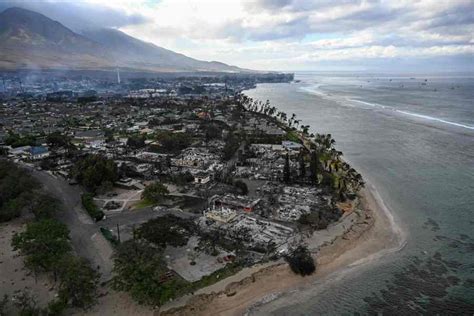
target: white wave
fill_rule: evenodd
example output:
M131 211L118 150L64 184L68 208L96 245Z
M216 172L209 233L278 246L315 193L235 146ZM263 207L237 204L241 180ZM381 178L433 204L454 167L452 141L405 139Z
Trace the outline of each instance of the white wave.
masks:
M323 96L328 99L338 102L340 105L354 107L349 103L356 103L363 104L369 106L373 108L378 108L386 110L394 111L398 113L415 117L427 120L434 121L450 125L467 129L474 130L474 126L446 120L426 115L411 112L407 111L394 109L393 107L388 106L377 103L369 102L356 99L349 98L339 97L335 95L330 95L319 90L321 85L320 84L309 87L301 87L300 89L306 92L318 95Z
M468 125L450 121L445 120L438 118L420 114L410 112L401 110L396 110L396 112L411 116L428 120L435 121L451 125L468 129L473 130L474 130L474 126Z
M308 87L300 87L300 89L304 91L309 93L323 96L327 96L327 94L319 90L319 89L321 85L319 84Z
M366 105L373 107L374 107L385 109L389 109L391 108L377 103L373 103L360 100L354 99L347 99L348 101L360 103Z

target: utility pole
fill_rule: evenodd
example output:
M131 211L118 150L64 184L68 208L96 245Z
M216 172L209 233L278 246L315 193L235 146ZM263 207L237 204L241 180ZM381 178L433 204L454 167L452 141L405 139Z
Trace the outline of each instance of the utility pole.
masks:
M121 243L120 230L118 222L116 226L117 226L117 228L118 242Z

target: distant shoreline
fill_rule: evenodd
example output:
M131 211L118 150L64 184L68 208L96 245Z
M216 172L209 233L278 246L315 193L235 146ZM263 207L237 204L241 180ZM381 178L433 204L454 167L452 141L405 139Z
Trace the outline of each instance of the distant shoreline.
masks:
M315 258L318 264L316 273L308 277L303 277L294 274L283 260L278 261L245 269L234 276L223 280L209 287L201 289L193 296L183 297L164 305L154 315L186 315L190 313L194 315L242 315L265 302L271 301L282 293L294 289L311 286L314 281L327 277L335 272L365 264L380 257L385 253L397 251L404 247L404 237L402 232L394 221L390 212L381 199L374 186L369 183L360 193L362 213L351 227L348 232L334 238L332 242L321 247Z

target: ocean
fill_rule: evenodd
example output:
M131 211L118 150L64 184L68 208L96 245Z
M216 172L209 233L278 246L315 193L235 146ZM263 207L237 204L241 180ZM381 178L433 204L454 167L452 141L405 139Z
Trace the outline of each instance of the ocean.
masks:
M290 115L294 112L302 125L311 125L311 132L331 133L336 141L336 147L344 153L344 157L375 187L404 233L406 243L403 248L355 268L338 271L326 279L317 281L310 287L272 296L248 311L252 315L364 315L368 314L401 315L423 314L430 315L474 315L474 74L419 74L401 75L385 74L298 72L293 83L260 84L254 89L244 92L250 97L264 101L268 99L272 105Z

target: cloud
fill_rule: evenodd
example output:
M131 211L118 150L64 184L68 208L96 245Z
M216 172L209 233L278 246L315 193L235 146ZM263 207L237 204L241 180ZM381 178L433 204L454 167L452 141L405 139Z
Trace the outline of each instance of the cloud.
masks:
M454 64L473 66L474 3L470 0L454 0L450 1L428 0L413 1L409 0L386 1L380 0L220 0L118 0L112 1L88 0L84 2L69 3L59 2L20 2L49 16L77 29L90 24L117 28L140 39L204 60L217 60L247 68L262 69L302 69L331 64L352 64L383 65L384 60L388 66L399 60L408 60L429 65L428 60L448 58ZM403 65L414 65L410 61Z
M141 24L150 22L145 16L139 13L127 13L125 11L94 3L84 2L30 1L18 1L4 1L0 2L0 12L9 7L19 7L35 11L45 15L54 20L56 20L68 27L77 31L88 28L94 27L117 28L124 27L128 25Z

